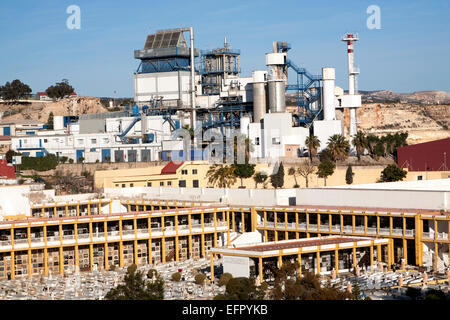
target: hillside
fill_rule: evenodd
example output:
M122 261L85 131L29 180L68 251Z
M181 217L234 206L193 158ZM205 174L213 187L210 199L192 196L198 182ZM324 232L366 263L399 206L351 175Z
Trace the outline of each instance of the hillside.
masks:
M409 134L408 143L413 144L450 137L450 130L447 129L450 127L450 105L420 105L405 103L366 103L358 110L357 115L360 127L364 132L379 135L401 131L407 131Z
M379 91L360 91L364 103L383 102L395 102L415 104L422 105L429 105L450 104L450 93L442 91L433 90L429 91L421 91L410 93L398 93L393 91L387 90L383 90Z
M27 119L32 120L38 120L43 122L47 122L50 112L53 112L54 115L72 115L76 116L81 114L96 113L103 113L108 111L101 103L99 98L91 97L75 97L71 98L67 98L54 102L45 102L35 101L11 105L4 104L0 104L0 112L3 112L3 121Z

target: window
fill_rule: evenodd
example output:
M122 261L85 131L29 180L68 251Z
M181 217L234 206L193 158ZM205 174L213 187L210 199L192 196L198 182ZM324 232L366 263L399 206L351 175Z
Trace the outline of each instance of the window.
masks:
M108 144L109 143L109 139L107 138L103 138L103 142L104 144Z
M132 183L130 183L130 187L134 187L134 184Z
M171 180L170 182L169 180L167 183L167 186L171 186L172 184Z
M192 174L196 175L198 173L197 169L193 169L192 172Z
M122 184L122 188L125 188L126 185L124 184Z
M44 143L47 143L48 141L48 139L44 139Z
M119 187L119 184L115 184L115 187Z
M160 183L160 186L164 186L164 182L162 180Z
M83 145L84 141L83 139L77 139L78 146L79 145Z
M276 137L272 138L272 144L275 145L279 145L280 143L280 139L279 137Z
M151 187L152 186L152 182L147 182L147 187Z
M193 180L193 186L194 188L198 188L199 186L199 180Z
M91 144L96 144L97 143L97 139L91 139Z
M260 145L260 139L261 138L257 137L255 139L255 145Z
M179 187L186 187L186 180L180 180L179 183Z
M423 176L421 175L419 176L417 176L417 180L423 180Z
M188 170L182 170L181 174L182 172L182 175L187 175L188 174Z

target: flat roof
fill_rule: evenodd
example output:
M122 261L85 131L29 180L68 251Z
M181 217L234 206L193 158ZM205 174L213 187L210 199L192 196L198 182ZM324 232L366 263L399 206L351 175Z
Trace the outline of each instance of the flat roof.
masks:
M251 257L271 257L281 255L291 255L301 253L314 253L320 251L326 251L352 248L357 247L362 247L374 245L389 244L389 239L385 238L353 237L354 236L328 236L324 237L320 237L297 239L269 242L264 242L251 245L234 246L215 248L210 249L212 253L232 256Z
M361 241L365 241L369 238L349 237L341 237L337 238L305 238L308 240L292 240L288 242L273 242L265 243L260 245L256 245L240 247L235 248L239 250L256 251L261 252L275 250L279 250L306 247L324 245L345 243Z

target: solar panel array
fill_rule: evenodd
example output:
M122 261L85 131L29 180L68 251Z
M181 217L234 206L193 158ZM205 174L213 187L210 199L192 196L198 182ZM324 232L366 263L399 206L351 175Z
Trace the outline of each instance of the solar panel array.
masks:
M157 32L156 34L152 34L148 35L145 45L144 49L152 49L169 48L178 47L176 46L183 47L188 47L183 34L181 31L168 31L166 32Z

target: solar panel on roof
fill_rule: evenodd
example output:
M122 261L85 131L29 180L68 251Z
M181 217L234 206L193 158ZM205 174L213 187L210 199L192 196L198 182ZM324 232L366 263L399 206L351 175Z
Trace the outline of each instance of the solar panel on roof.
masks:
M183 47L188 47L182 31L169 31L167 32L158 32L155 34L148 35L145 45L145 49L152 49L167 48L178 47L176 46Z

